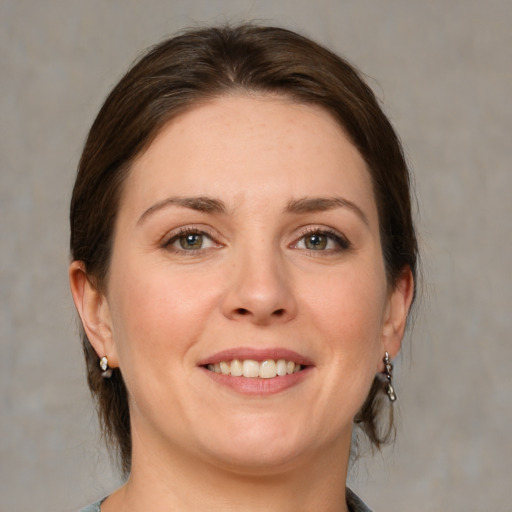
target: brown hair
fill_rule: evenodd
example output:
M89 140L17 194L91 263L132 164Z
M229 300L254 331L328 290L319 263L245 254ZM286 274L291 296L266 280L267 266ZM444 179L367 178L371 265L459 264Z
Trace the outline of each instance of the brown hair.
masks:
M349 63L310 40L286 29L244 25L233 27L209 28L187 31L152 48L131 68L109 95L92 126L83 151L71 202L71 257L82 262L89 278L99 290L104 290L107 281L114 230L120 197L132 162L152 141L161 128L178 114L206 100L234 92L277 94L299 102L321 106L337 119L365 160L372 178L379 216L382 249L389 283L393 287L406 267L416 274L417 245L411 213L409 174L399 140L371 90ZM123 471L129 472L131 460L130 423L126 388L120 370L116 369L110 379L102 379L98 356L83 332L83 340L89 387L96 400L101 424L108 441L118 450ZM355 421L377 448L390 435L392 419L387 428L379 429L378 416L382 386L377 377L369 395Z

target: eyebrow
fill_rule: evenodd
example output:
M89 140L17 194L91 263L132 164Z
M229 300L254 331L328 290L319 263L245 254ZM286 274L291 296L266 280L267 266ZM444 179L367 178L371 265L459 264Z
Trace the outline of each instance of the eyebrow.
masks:
M356 204L349 200L339 197L306 197L298 199L291 200L285 208L285 212L290 213L299 214L312 213L326 211L338 208L347 208L353 211L366 225L370 224L364 212ZM143 212L136 224L141 224L146 218L158 211L171 206L177 206L194 210L205 213L224 214L227 210L224 202L220 200L204 196L190 197L175 196L167 198L156 203Z
M306 197L290 201L284 211L298 214L319 212L326 211L338 208L347 208L353 211L365 224L369 226L369 222L367 217L361 208L351 201L340 197L311 197L313 198Z
M137 221L137 224L141 224L146 218L158 211L171 206L177 206L194 210L206 213L215 213L220 214L226 212L226 205L220 200L204 196L190 197L184 197L177 196L173 197L170 197L156 203L146 210L144 212Z

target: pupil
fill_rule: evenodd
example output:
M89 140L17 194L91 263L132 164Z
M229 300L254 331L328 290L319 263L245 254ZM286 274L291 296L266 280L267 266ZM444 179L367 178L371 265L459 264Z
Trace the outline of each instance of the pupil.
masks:
M306 246L310 249L323 249L326 247L327 241L326 237L322 235L314 234L316 235L312 235L307 238Z
M202 244L202 235L198 234L188 234L180 237L180 244L183 249L197 249L201 248Z

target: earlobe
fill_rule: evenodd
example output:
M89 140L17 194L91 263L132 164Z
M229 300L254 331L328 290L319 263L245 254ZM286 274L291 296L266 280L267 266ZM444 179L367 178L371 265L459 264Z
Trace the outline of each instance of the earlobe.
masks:
M88 277L82 262L78 261L73 261L69 268L69 277L72 296L86 334L91 344L100 358L104 356L108 357L109 367L118 367L117 354L113 337L112 323L109 306L105 296L93 284Z
M411 271L408 267L403 272L391 293L389 297L385 320L383 328L383 350L388 352L391 359L395 358L400 349L406 326L409 311L412 301L414 293L414 279Z

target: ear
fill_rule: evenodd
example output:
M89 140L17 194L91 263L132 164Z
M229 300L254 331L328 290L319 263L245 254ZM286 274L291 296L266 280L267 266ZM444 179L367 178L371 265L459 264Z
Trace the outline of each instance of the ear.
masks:
M109 306L105 295L100 292L90 280L85 270L85 265L80 261L73 261L69 268L69 277L72 296L86 334L89 340L99 357L107 356L109 365L112 369L118 366L118 359L114 341L111 317Z
M400 349L406 326L407 318L414 294L414 281L411 270L407 267L403 272L388 298L387 307L382 332L382 344L383 354L386 350L392 359L397 355Z

